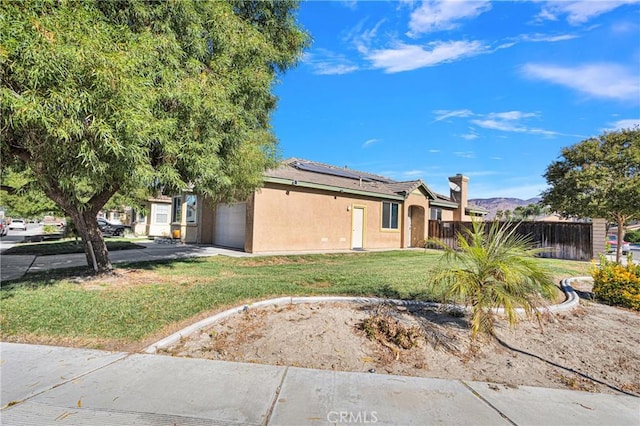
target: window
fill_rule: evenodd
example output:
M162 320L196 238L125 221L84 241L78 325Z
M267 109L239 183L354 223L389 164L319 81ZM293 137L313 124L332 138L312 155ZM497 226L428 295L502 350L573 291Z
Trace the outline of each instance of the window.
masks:
M136 210L134 213L135 221L139 223L143 223L146 222L146 216L143 212L142 210Z
M159 204L155 206L155 223L158 224L167 224L169 221L169 212L170 206L167 204Z
M382 202L382 229L398 229L398 220L399 204L390 202Z
M182 197L180 196L175 196L174 198L173 196L172 209L172 222L181 222L182 216L181 218L182 210Z
M197 213L197 196L192 194L188 194L190 195L186 195L186 223L196 223Z
M431 208L430 211L430 220L442 220L442 209L438 208Z

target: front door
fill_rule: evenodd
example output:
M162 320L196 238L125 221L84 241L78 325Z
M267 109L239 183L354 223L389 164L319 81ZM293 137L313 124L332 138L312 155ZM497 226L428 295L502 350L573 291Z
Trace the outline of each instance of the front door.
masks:
M414 205L409 207L409 220L410 224L408 229L410 238L410 247L423 247L425 242L425 230L424 226L425 220L425 210L423 207Z
M352 215L352 249L362 249L364 245L364 208L358 207L354 207Z

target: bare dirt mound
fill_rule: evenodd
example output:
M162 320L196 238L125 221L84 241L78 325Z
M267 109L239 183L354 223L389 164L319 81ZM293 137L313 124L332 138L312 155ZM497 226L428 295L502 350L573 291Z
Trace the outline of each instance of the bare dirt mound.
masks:
M640 314L583 300L580 307L567 313L550 315L544 319L542 330L537 323L521 322L517 329L509 329L505 322L499 322L497 331L500 341L484 341L474 345L470 340L466 321L461 315L432 308L400 308L384 305L365 306L347 303L326 303L274 306L250 310L231 317L187 338L163 352L176 356L190 357L346 371L372 372L413 376L484 381L513 386L526 385L610 393L618 393L616 389L640 395Z

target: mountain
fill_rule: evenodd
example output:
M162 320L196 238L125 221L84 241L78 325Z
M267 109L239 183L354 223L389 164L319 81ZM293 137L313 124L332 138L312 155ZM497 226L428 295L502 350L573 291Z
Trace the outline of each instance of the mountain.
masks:
M489 214L485 217L488 219L494 218L497 211L500 210L504 211L509 210L513 211L516 207L539 203L540 199L538 197L524 200L516 198L498 198L476 199L468 199L469 203L482 207L489 211Z

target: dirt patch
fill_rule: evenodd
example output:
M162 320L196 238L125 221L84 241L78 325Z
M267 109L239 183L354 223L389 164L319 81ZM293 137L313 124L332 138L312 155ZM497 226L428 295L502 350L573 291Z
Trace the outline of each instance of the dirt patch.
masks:
M164 284L175 283L175 279L170 276L160 274L154 271L139 269L114 269L111 273L95 276L80 277L73 280L79 284L86 290L103 290L127 288L141 285L158 284Z
M518 329L510 329L502 319L497 325L500 341L486 341L472 345L465 319L459 312L449 312L433 308L400 308L376 305L368 306L346 303L329 303L274 306L250 310L226 319L181 341L162 352L178 356L346 371L370 372L451 379L464 379L492 382L514 387L526 385L610 393L618 393L615 388L640 395L640 344L638 337L640 314L583 300L580 307L570 312L546 316L541 329L537 322L520 322ZM379 336L387 331L402 337L397 341ZM411 339L411 344L398 344L405 338ZM382 323L371 318L385 318Z

